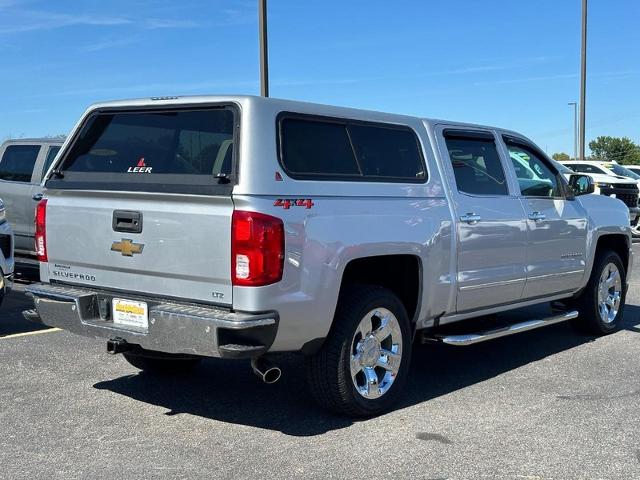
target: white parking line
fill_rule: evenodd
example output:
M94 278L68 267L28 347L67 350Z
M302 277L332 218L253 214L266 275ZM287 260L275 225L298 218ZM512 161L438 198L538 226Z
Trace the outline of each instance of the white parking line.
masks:
M62 331L60 328L49 328L51 329L46 329L40 330L21 333L2 336L0 336L0 340L8 339L41 334Z

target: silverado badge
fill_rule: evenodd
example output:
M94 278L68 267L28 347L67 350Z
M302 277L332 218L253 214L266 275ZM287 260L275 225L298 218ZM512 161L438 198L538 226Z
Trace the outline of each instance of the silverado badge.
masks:
M144 244L135 243L130 239L122 239L121 241L112 243L111 250L112 251L120 252L123 256L127 256L131 257L135 254L141 254L144 248Z

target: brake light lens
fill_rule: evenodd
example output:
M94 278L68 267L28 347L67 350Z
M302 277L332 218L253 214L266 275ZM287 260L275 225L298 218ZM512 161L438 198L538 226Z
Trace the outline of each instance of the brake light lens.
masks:
M232 284L238 286L265 286L282 280L284 257L284 228L282 220L272 216L254 212L235 210L232 216Z
M46 243L46 213L47 199L42 199L37 205L35 219L35 249L37 257L40 262L48 262Z

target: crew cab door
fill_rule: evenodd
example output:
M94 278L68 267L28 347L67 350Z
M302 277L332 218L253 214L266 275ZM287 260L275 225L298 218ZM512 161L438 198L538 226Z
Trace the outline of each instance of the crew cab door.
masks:
M519 301L525 284L525 262L526 230L525 215L519 198L511 193L513 185L509 186L509 178L505 173L505 159L501 158L494 133L488 130L465 130L443 127L438 130L438 140L452 199L457 232L457 312L460 313Z
M572 200L572 196L568 197L562 176L540 150L526 140L509 136L503 136L504 143L512 163L520 192L520 200L527 216L527 250L526 261L527 279L523 294L524 299L552 295L575 290L580 287L585 269L585 257L587 230L587 221L585 213L579 203Z

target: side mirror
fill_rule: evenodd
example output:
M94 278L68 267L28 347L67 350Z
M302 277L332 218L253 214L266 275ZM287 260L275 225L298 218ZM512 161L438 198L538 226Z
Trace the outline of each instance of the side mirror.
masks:
M595 185L592 177L587 175L577 174L571 174L569 180L569 185L573 191L576 196L594 193L595 189Z

